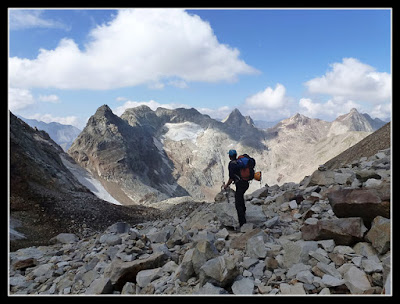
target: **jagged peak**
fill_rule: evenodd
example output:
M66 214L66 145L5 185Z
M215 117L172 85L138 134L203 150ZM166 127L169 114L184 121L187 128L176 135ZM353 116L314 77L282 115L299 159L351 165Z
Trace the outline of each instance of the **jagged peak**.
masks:
M96 110L96 114L97 112L101 113L112 112L112 111L107 104L105 104L101 106Z
M241 120L245 120L245 118L237 108L235 108L226 118L222 120L223 123L230 122L234 120L235 121Z

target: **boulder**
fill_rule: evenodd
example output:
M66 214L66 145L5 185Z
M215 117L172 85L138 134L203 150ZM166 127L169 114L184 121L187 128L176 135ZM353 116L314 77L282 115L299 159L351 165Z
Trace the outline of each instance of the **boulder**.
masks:
M200 285L204 285L207 281L217 286L224 287L230 285L239 273L239 270L237 266L236 260L230 256L219 256L209 260L202 265L199 276L200 280Z
M308 186L313 186L317 185L324 186L328 186L334 183L335 183L335 172L333 171L327 170L329 171L325 171L315 170L311 176Z
M119 259L114 259L108 267L104 271L105 277L109 277L113 286L116 291L121 291L126 282L136 282L136 277L139 271L146 269L150 269L162 266L166 262L167 256L164 252L156 252L151 255L147 258L142 259L138 259L130 262L124 262Z
M197 242L193 252L193 254L192 258L193 268L196 274L199 274L201 268L205 262L209 260L218 256L219 255L218 251L214 245L213 243L208 240L204 239L202 239Z
M234 203L234 197L233 199L230 203L226 202L222 202L214 205L214 213L212 213L216 216L223 226L231 227L235 227L239 226L238 218L236 209Z
M183 282L185 282L195 274L192 261L193 258L194 248L190 248L192 249L187 250L183 257L182 261L177 268L174 273L174 277L179 280Z
M390 250L390 232L391 230L390 219L380 216L378 216L373 220L371 229L368 232L365 237L366 240L369 241L379 254L383 254Z
M351 245L355 243L363 240L364 233L367 231L366 227L364 226L362 218L358 217L354 217L352 218L346 218L326 220L319 220L317 224L313 225L304 225L301 229L303 239L308 241L315 240L324 240L333 239L336 245Z
M332 209L336 216L340 218L347 217L362 217L366 226L370 228L370 224L375 217L379 215L390 219L390 201L382 201L377 192L372 189L340 189L338 190L329 192L327 196Z

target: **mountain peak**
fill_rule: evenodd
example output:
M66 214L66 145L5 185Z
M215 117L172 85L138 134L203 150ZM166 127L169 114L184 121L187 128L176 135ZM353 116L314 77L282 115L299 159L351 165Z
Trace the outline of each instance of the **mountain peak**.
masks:
M247 120L245 118L237 108L236 108L223 120L222 121L223 123L232 124L239 124L239 125L243 123L243 120L246 124L247 122Z
M110 113L113 114L112 110L110 109L108 105L105 104L101 106L96 110L95 116L108 116Z

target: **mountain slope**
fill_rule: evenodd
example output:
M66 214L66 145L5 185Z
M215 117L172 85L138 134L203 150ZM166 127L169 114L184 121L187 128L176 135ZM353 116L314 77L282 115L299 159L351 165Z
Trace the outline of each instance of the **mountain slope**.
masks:
M10 146L9 165L10 171L9 188L10 192L9 203L10 225L16 222L21 224L16 230L26 238L16 240L10 239L10 250L17 248L48 243L49 239L62 232L71 232L81 235L85 229L98 231L103 230L113 222L123 220L134 223L140 221L153 211L142 207L133 208L111 204L98 198L84 186L77 179L64 164L63 159L74 162L49 136L46 132L35 130L14 115L10 111Z
M391 147L391 123L389 122L379 129L373 133L369 135L356 144L352 146L348 149L339 154L325 163L324 165L326 168L331 170L339 168L346 164L349 164L354 161L362 157L369 157L377 153L378 151L386 149Z
M125 120L115 115L107 105L102 105L89 120L85 128L71 146L68 152L82 167L87 169L100 180L109 193L116 199L124 204L141 203L145 200L150 201L162 200L170 197L187 195L186 191L176 184L171 174L172 170L169 161L157 147L152 135L153 130L142 126L137 117L131 121L132 125Z

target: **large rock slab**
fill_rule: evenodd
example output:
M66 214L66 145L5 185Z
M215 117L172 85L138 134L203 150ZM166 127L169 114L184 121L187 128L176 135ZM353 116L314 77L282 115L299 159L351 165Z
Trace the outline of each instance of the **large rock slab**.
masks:
M367 228L364 226L362 218L358 217L351 218L347 218L327 220L320 220L314 225L304 225L301 229L303 239L309 241L313 240L315 241L322 240L326 240L333 239L336 245L351 245L358 242L362 241Z
M340 189L338 190L329 192L327 196L332 209L336 216L341 218L348 217L362 217L366 226L370 228L370 224L375 217L379 215L390 219L390 201L386 200L383 201L376 190L370 189Z

